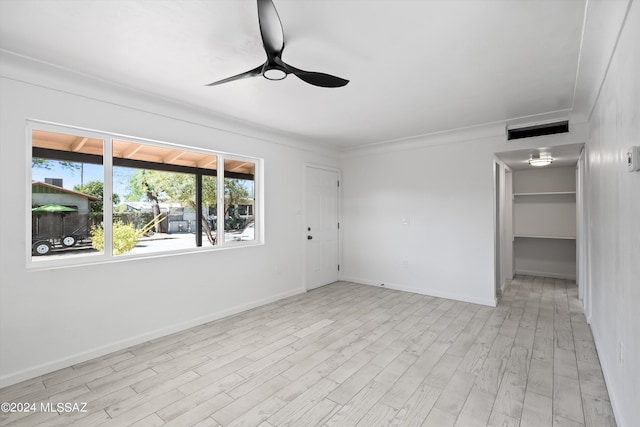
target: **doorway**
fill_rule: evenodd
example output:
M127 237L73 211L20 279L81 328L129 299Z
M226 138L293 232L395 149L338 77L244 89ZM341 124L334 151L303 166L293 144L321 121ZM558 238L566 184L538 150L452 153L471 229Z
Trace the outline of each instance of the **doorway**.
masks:
M583 262L585 258L585 243L581 238L586 235L586 220L582 215L584 208L584 181L585 165L581 161L584 143L576 143L524 149L495 153L497 161L494 165L496 204L495 234L496 242L496 283L500 274L504 274L503 279L515 274L577 281L581 296L588 302L584 286L588 273ZM544 152L552 161L545 166L535 166L530 161L541 156ZM511 259L503 249L511 249ZM499 205L502 200L504 207Z
M334 169L308 165L305 171L305 208L306 228L305 232L306 278L306 288L309 290L332 283L338 280L339 270L339 225L338 221L339 199L339 172Z

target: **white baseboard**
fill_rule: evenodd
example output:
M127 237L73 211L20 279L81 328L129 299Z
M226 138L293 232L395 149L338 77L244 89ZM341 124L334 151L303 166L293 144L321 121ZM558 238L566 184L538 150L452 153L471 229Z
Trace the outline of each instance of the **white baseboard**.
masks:
M45 374L102 356L151 340L207 323L240 313L244 311L299 294L306 293L306 289L297 289L263 299L254 301L225 310L200 317L174 325L131 337L61 358L56 360L4 375L0 377L0 388L5 387Z
M476 298L458 294L436 291L432 289L423 289L408 287L386 282L384 284L384 288L414 293L424 295L448 299L495 307L497 304L496 298ZM340 280L367 285L379 287L381 283L367 279L345 276L341 276Z
M561 274L548 272L536 271L520 270L516 270L516 274L520 275L524 275L542 277L555 278L559 279L572 280L576 280L576 275L566 274Z

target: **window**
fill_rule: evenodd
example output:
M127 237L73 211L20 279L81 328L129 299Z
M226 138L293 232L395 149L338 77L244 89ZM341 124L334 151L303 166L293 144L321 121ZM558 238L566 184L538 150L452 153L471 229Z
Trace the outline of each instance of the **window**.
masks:
M31 210L31 248L33 256L56 255L61 256L73 253L80 255L94 255L100 252L90 250L90 231L93 225L98 224L103 218L103 208L104 168L103 163L104 143L102 139L69 133L56 133L39 130L33 130L31 134L32 145Z
M65 129L61 127L33 123L30 127L32 157L31 190L31 262L36 265L70 265L80 263L85 259L99 257L107 259L251 244L257 242L255 231L259 225L259 203L257 199L259 159L235 156L163 143L118 137L114 135Z
M224 182L224 216L225 222L224 231L225 241L236 240L244 241L249 240L255 240L254 233L254 220L255 184L255 162L245 160L225 159L224 164L225 175Z

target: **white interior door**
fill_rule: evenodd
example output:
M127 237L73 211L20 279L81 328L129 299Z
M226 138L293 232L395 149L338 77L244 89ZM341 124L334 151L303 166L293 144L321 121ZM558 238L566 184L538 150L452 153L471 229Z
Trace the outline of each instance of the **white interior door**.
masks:
M324 169L308 166L306 170L306 213L307 227L305 236L306 242L306 267L307 289L313 289L334 282L338 280L338 189L338 171Z

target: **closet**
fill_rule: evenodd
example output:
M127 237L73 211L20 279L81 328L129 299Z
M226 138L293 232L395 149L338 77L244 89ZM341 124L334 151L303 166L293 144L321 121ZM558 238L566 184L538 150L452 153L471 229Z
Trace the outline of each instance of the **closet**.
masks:
M514 170L513 175L513 228L515 273L528 275L569 279L575 280L576 276L576 167L545 167L523 170Z

